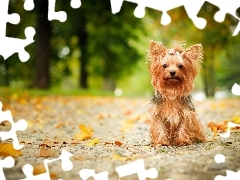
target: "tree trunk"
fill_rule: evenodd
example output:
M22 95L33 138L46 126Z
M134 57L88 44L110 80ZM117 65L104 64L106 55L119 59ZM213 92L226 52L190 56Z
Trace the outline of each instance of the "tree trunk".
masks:
M214 66L214 62L212 59L212 63L210 65L208 71L209 69L209 80L208 95L210 97L214 97L215 93L215 83L216 85L215 78L215 71Z
M102 87L103 90L106 91L114 91L116 87L116 83L114 79L108 78L105 77L104 80Z
M4 78L4 82L5 80L4 84L5 82L4 86L9 86L10 84L10 80L9 75L10 77L9 69L9 65L7 61L5 59L4 64L5 71Z
M88 73L87 69L88 55L88 34L86 28L86 19L84 14L81 14L80 17L80 24L78 29L77 30L77 34L79 41L79 43L78 44L81 52L80 61L80 71L79 84L80 88L87 89L88 87Z
M50 87L50 75L49 71L51 52L51 47L50 43L51 37L51 25L49 20L48 19L48 0L40 0L42 1L35 0L35 3L37 15L36 20L37 24L36 27L36 59L35 57L36 63L36 73L34 83L34 87L37 88L42 89L46 89Z
M206 96L207 97L213 97L215 93L215 88L216 84L215 79L215 72L214 61L214 57L212 56L208 56L210 57L206 57L206 58L203 65L202 73L203 77L204 89ZM211 51L208 54L212 52L214 52L214 51L212 48Z

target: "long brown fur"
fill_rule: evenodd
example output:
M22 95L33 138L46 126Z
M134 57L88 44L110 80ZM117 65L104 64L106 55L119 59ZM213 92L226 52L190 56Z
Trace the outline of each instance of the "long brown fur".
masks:
M203 142L206 140L203 126L201 124L198 119L193 103L192 104L190 94L194 86L194 79L199 71L202 57L202 46L199 44L194 45L184 50L184 43L177 43L172 49L167 49L160 42L150 41L150 46L148 52L149 69L151 77L151 83L154 87L155 93L154 97L151 102L151 106L149 110L152 118L150 130L153 145L161 144L162 145L186 145L191 144L194 142Z

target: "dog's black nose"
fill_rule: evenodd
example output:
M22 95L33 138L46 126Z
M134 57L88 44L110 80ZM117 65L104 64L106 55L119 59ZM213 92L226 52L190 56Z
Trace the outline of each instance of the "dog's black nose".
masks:
M170 75L173 76L175 76L176 72L174 71L170 71Z

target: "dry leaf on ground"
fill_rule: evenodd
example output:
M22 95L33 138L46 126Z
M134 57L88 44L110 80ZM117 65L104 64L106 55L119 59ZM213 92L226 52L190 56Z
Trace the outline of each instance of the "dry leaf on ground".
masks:
M113 142L118 146L121 146L122 144L122 142L118 141Z
M232 122L238 124L240 124L240 116L233 116L232 118Z
M0 156L6 157L8 156L17 157L22 155L22 152L20 150L16 150L14 149L12 144L10 143L0 143Z
M112 158L113 162L115 160L126 161L132 159L129 157L125 157L121 156L115 152L114 151Z
M99 143L99 139L94 139L86 143L87 146L94 146Z
M35 155L37 156L35 157L54 157L55 153L55 151L51 149L52 147L52 142L50 140L46 139L45 138L44 142L39 145L39 153Z
M79 128L80 132L78 132L78 133L74 135L74 138L78 140L83 140L90 139L93 133L93 128L92 130L91 126L87 125L87 126L83 124L79 124Z
M32 167L34 168L33 173L34 176L45 173L47 172L45 166L43 164L39 164ZM55 173L50 173L50 178L52 179L57 178L57 174Z
M219 133L226 132L228 128L228 122L232 122L238 124L239 124L238 121L239 119L240 121L240 118L239 117L235 117L235 115L232 119L232 121L226 120L222 122L216 123L212 122L208 123L208 126L214 134L213 140L214 139L215 139L217 135L217 133ZM238 126L237 126L233 128L229 129L232 131L235 131L240 129L240 125Z

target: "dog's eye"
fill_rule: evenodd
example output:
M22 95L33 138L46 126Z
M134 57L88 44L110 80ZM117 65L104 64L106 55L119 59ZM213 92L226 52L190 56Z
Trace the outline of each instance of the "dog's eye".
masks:
M163 68L167 68L167 64L163 64Z
M178 68L182 69L184 67L182 66L184 65L180 64L179 63Z

